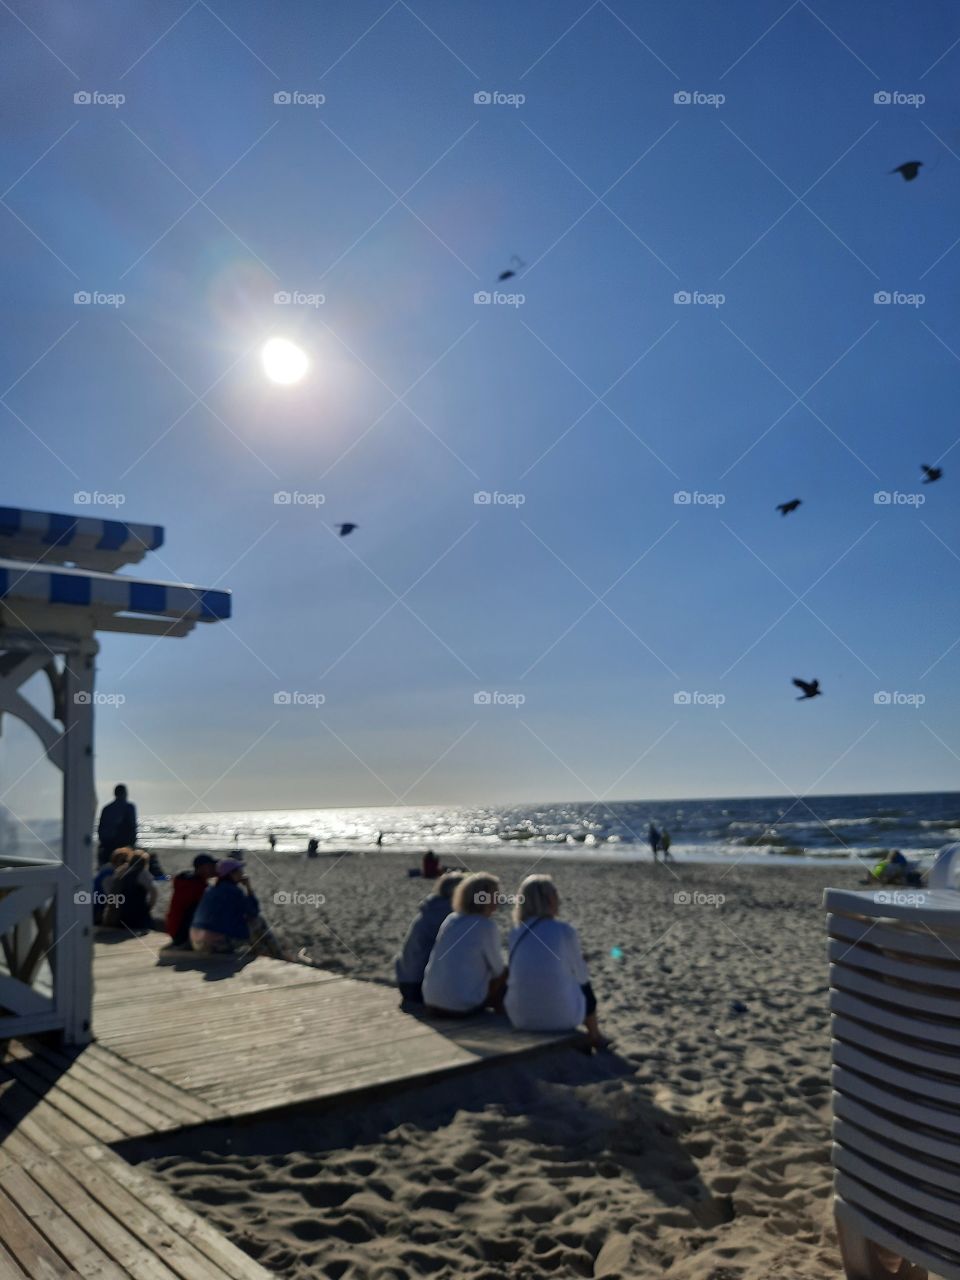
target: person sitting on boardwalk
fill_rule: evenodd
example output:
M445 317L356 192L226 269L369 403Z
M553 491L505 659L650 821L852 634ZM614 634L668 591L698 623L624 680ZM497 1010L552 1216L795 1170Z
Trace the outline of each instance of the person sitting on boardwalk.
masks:
M190 949L189 933L196 908L209 882L216 874L216 860L208 854L199 854L193 860L193 871L181 871L174 877L171 897L165 919L165 928L170 937L172 947Z
M94 925L103 924L106 910L112 899L108 891L108 884L125 864L131 851L125 848L112 852L109 861L99 868L94 879L93 888L93 903Z
M600 1033L596 1011L596 1002L576 931L572 925L557 919L560 903L559 892L549 875L530 875L522 882L514 911L515 924L509 936L509 958L510 974L504 1006L512 1025L518 1030L561 1032L585 1025L591 1042L596 1047L604 1047L608 1043Z
M206 888L195 909L189 932L190 943L193 950L206 954L227 953L249 945L251 940L251 927L259 918L259 903L251 888L242 862L233 858L225 858L216 863L216 880Z
M440 928L452 909L451 899L455 890L465 877L461 872L449 872L440 877L433 892L421 902L418 914L408 929L400 952L394 959L397 984L404 1002L423 1004L422 984L424 972Z
M104 884L107 895L116 900L105 908L103 919L104 924L136 932L153 929L151 912L157 897L157 891L149 870L149 856L146 851L139 849L127 849L114 852L126 854L126 858L118 867L113 876L108 878Z
M466 876L456 888L453 898L453 911L442 924L425 970L423 981L423 998L428 1011L443 1016L465 1016L500 1004L506 977L498 931L492 918L500 897L500 883L493 875L479 873Z

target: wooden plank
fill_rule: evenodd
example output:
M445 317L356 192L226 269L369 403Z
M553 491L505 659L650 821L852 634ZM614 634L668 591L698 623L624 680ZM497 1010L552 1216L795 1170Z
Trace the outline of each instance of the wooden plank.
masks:
M36 1228L53 1248L66 1260L76 1273L91 1280L129 1280L122 1270L99 1248L92 1238L73 1221L33 1180L25 1169L18 1168L6 1171L0 1178L0 1187L21 1212ZM72 1274L68 1269L60 1274Z
M55 1108L46 1104L19 1081L10 1079L0 1094L0 1121L44 1150L54 1151L70 1145L83 1145L90 1140L89 1134L71 1119L63 1115Z
M88 1136L107 1142L119 1141L128 1136L120 1127L103 1118L89 1106L74 1100L62 1083L50 1084L27 1062L7 1062L0 1074L12 1076L29 1089L49 1107L60 1112L86 1132Z
M195 1099L162 1077L135 1063L124 1058L105 1046L95 1045L87 1049L88 1054L96 1049L96 1057L91 1059L91 1066L98 1071L106 1071L116 1079L125 1081L130 1086L148 1091L156 1106L168 1112L181 1123L195 1123L218 1118L216 1110L206 1099Z
M0 1188L0 1262L4 1279L17 1280L24 1276L29 1280L61 1280L75 1274L51 1248L29 1220L22 1215L15 1205Z
M118 1220L116 1213L103 1211L109 1208L97 1201L84 1170L80 1180L58 1164L50 1160L33 1164L28 1170L30 1177L71 1220L80 1226L86 1224L94 1231L97 1247L126 1272L140 1280L178 1280L184 1273L174 1271L158 1258L152 1244L146 1244L127 1226L128 1216L144 1218L143 1209L134 1202L132 1208L123 1198L122 1188L116 1186L114 1192L118 1209L127 1211ZM64 1153L62 1160L65 1165L69 1159L70 1153ZM221 1280L218 1275L210 1280Z
M91 1086L80 1074L69 1069L63 1071L21 1045L14 1050L15 1074L22 1070L24 1080L28 1071L30 1085L55 1104L60 1097L69 1098L112 1132L118 1131L126 1137L140 1136L153 1131L153 1124L146 1120L139 1099L132 1099L130 1107L124 1106L122 1091L116 1090L111 1094ZM90 1130L91 1136L104 1139L104 1133ZM113 1137L106 1137L106 1141L115 1141ZM49 1087L44 1092L44 1084Z
M111 1178L129 1188L139 1201L150 1209L158 1218L184 1238L189 1240L212 1264L224 1270L231 1280L271 1280L270 1274L258 1263L230 1242L206 1221L168 1193L139 1169L128 1165L104 1147L92 1146L84 1154L102 1167Z

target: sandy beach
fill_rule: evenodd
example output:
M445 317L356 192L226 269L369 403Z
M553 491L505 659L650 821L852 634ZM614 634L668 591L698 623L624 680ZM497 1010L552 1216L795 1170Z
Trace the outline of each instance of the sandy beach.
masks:
M564 900L563 913L580 931L607 1033L616 1039L615 1051L589 1057L570 1049L342 1108L201 1135L141 1151L155 1173L270 1269L287 1279L382 1280L571 1276L708 1280L816 1280L840 1274L830 1211L828 1021L821 891L826 884L852 883L858 872L833 868L687 866L680 868L544 859L537 868L555 874ZM282 939L326 967L378 982L390 981L392 955L424 888L396 855L352 854L344 858L248 857L254 887ZM489 859L507 891L515 890L530 861ZM164 861L173 870L197 850Z

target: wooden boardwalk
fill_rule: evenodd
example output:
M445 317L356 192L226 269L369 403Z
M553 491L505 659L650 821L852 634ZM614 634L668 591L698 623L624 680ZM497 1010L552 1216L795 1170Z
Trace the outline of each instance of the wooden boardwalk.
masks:
M125 1162L109 1148L126 1140L248 1118L300 1105L333 1101L514 1057L570 1041L571 1037L511 1032L505 1020L487 1015L460 1022L429 1022L399 1012L396 991L321 970L258 957L243 967L225 960L158 962L162 935L96 944L94 1020L97 1042L79 1050L57 1050L35 1042L0 1045L0 1243L0 1280L56 1280L77 1276L98 1280L263 1280L270 1274L143 1172Z

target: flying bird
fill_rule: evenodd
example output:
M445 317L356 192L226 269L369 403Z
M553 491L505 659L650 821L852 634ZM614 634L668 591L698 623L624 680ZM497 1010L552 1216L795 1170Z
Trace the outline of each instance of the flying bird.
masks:
M926 464L921 464L921 469L925 474L925 478L922 483L927 484L932 483L940 479L943 473L943 468L936 466L930 466Z
M785 516L796 510L803 501L800 499L794 499L778 505L775 509L781 512L782 516Z
M346 537L358 527L356 523L345 522L337 525L340 537Z
M821 695L820 683L818 678L811 681L805 681L795 677L792 682L795 686L802 690L802 694L796 700L806 700Z
M498 278L498 282L503 282L516 276L518 271L523 269L526 264L516 255L512 255L511 260L512 266L499 274Z
M923 161L910 161L902 164L890 172L891 174L900 173L903 177L905 181L912 181L918 176L919 168L923 166Z

